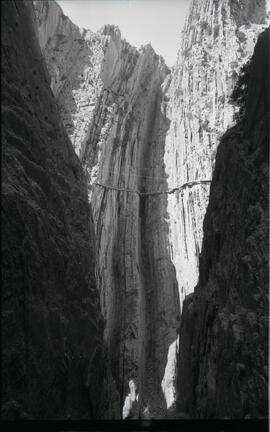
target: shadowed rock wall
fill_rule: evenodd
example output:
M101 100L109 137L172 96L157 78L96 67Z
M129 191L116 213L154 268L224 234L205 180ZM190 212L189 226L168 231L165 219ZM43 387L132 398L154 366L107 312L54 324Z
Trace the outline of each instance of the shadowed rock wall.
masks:
M103 322L94 273L95 260L93 220L88 202L85 177L80 164L62 124L49 83L50 79L43 61L33 26L33 11L30 2L16 1L2 1L2 8L2 283L2 397L3 417L11 419L66 419L97 418L103 415L102 406L104 374L103 354Z
M167 408L174 408L175 392L177 335L182 301L197 283L199 254L202 240L202 226L207 204L218 139L231 122L236 109L227 102L241 67L251 55L257 35L263 28L266 16L265 1L259 0L254 4L248 0L228 1L196 0L192 2L177 62L171 73L150 45L136 49L123 40L117 27L108 24L96 33L79 28L70 22L54 1L35 1L36 31L51 78L51 87L55 95L62 121L86 171L89 197L91 201L96 238L96 273L105 325L104 339L108 348L108 362L119 396L116 403L118 417L165 417ZM175 193L155 195L171 190Z
M198 418L211 417L247 418L266 417L268 410L268 293L269 277L268 273L269 233L268 219L269 203L268 163L269 159L269 29L260 36L255 48L248 84L248 93L245 118L226 133L222 138L218 149L215 169L210 192L209 204L204 223L204 235L200 266L199 282L194 293L189 295L184 302L180 335L179 380L178 384L180 408Z

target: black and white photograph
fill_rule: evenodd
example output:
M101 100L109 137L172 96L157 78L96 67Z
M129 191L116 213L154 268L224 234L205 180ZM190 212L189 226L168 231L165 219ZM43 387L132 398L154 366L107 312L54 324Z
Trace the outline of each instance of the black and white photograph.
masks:
M2 190L1 388L2 392L1 418L3 431L15 426L15 430L91 430L182 431L208 424L211 431L268 431L269 309L269 80L270 0L1 0L2 81L1 86L2 122Z

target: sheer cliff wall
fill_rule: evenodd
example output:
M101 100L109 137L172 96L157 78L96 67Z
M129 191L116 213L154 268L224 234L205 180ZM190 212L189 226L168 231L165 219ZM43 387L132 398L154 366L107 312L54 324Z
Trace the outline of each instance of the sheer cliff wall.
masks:
M2 416L6 419L66 419L97 418L102 416L102 389L104 378L103 321L94 270L95 261L94 227L87 195L86 179L78 159L62 124L50 85L50 80L33 27L33 10L30 2L16 1L2 1L2 11L2 345Z
M251 55L258 33L263 30L266 14L264 1L239 0L235 1L193 0L183 36L182 44L175 67L170 71L149 45L138 50L123 40L117 27L108 24L96 33L77 27L66 17L54 1L35 1L36 17L36 30L51 79L51 84L64 125L87 174L88 192L92 207L96 238L96 273L105 323L105 340L108 347L109 364L120 396L118 415L126 416L161 417L167 414L164 408L173 408L175 404L176 355L179 321L183 299L197 284L199 255L201 249L203 220L208 202L209 189L219 137L233 120L236 108L229 104L229 97L241 67Z
M185 296L193 291L198 279L198 266L203 234L203 221L208 203L209 190L215 161L216 152L220 137L233 122L233 117L237 108L230 104L230 97L241 68L250 58L259 33L266 27L266 0L253 1L247 0L222 0L192 0L182 37L182 41L176 64L173 68L171 82L167 95L169 100L167 114L171 121L166 138L164 163L169 188L187 184L180 192L168 196L169 229L171 258L176 270L181 306Z
M215 169L210 192L209 204L204 223L204 235L200 266L199 282L194 293L189 295L184 302L183 312L181 320L179 370L179 404L181 409L196 417L258 418L268 416L268 317L269 313L268 298L269 277L268 273L269 239L269 180L268 176L269 166L269 29L260 36L254 52L248 83L248 94L244 119L224 134L218 149Z
M73 26L55 2L35 2L36 12L36 29L51 78L51 86L56 98L64 125L87 173L89 194L93 211L97 251L96 273L105 323L105 341L108 347L109 364L120 395L119 416L164 416L168 405L173 405L175 398L175 359L177 332L180 316L177 284L174 267L170 260L168 236L167 194L160 195L156 193L168 190L164 168L164 154L165 136L170 123L166 113L166 98L164 94L167 88L169 71L162 58L157 55L150 45L137 50L122 39L118 28L108 25L96 33ZM170 365L165 371L170 345L171 351Z

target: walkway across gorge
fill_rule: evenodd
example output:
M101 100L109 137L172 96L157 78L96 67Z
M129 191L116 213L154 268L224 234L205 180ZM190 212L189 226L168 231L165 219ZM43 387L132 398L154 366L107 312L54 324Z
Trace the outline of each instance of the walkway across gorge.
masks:
M136 190L121 188L104 184L99 182L95 182L91 185L93 186L97 186L101 187L105 189L115 190L138 194L140 196L158 195L167 194L171 194L184 189L188 187L192 187L196 185L204 184L208 184L211 183L211 180L197 180L195 181L191 181L187 182L180 186L169 190L163 191L142 192Z

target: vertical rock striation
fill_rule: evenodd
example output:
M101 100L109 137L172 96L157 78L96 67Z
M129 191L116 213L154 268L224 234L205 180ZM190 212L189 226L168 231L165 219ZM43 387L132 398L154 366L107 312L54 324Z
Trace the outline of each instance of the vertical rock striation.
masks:
M198 263L202 240L202 224L208 202L209 190L219 136L232 123L236 108L229 104L229 97L242 65L247 61L265 21L265 1L234 0L193 0L176 66L171 74L161 57L148 45L137 50L122 39L118 28L108 24L96 33L79 28L70 22L54 1L35 1L36 30L51 79L51 87L56 98L62 121L87 173L88 192L92 207L96 241L96 273L105 325L104 339L108 350L108 364L112 375L106 384L109 396L117 388L118 395L114 410L116 416L131 417L162 417L166 415L165 408L174 408L177 341L181 305L185 296L193 290L198 278ZM181 323L191 329L192 320L187 317ZM183 333L183 344L189 337Z
M76 27L64 14L56 2L47 0L41 1L34 1L36 30L41 48L51 79L51 87L57 99L59 110L62 120L77 154L80 155L81 148L89 130L95 107L99 99L103 84L100 76L105 48L110 39L101 32L96 33Z
M265 26L266 16L265 0L254 1L248 0L193 0L183 33L182 44L175 67L172 72L172 78L168 93L168 116L172 121L166 138L165 151L165 163L169 188L189 184L180 192L168 196L168 205L171 257L176 269L180 300L181 305L186 295L193 291L198 279L198 270L199 254L201 249L203 220L208 202L209 190L219 138L232 122L236 108L229 103L231 93L242 65L246 63L252 53L257 36Z
M157 56L150 45L137 50L122 39L118 28L109 24L96 33L75 28L57 7L57 13L50 12L51 2L36 2L36 29L51 78L51 86L56 97L62 119L71 140L86 170L95 226L97 259L96 273L105 323L105 341L108 348L108 360L120 397L118 415L125 417L151 416L158 417L166 416L166 406L174 404L175 362L171 361L170 366L166 368L169 347L176 342L179 321L178 291L174 267L170 259L168 232L167 195L155 194L168 189L163 159L166 133L170 123L167 117L165 92L169 83L169 70L161 57Z
M268 239L269 182L268 184L269 137L269 28L259 38L254 51L248 83L248 95L244 119L232 128L223 136L218 150L209 203L204 223L204 235L200 266L200 278L194 294L190 294L184 302L180 336L180 364L179 383L180 407L194 416L199 417L254 418L267 416L268 370Z
M94 273L95 259L94 230L90 207L88 203L85 177L77 157L62 125L49 83L50 79L43 61L33 25L33 10L30 2L18 1L2 1L2 124L3 128L2 155L2 280L3 284L2 293L2 397L3 417L9 419L67 419L96 418L102 416L103 352L103 322Z

